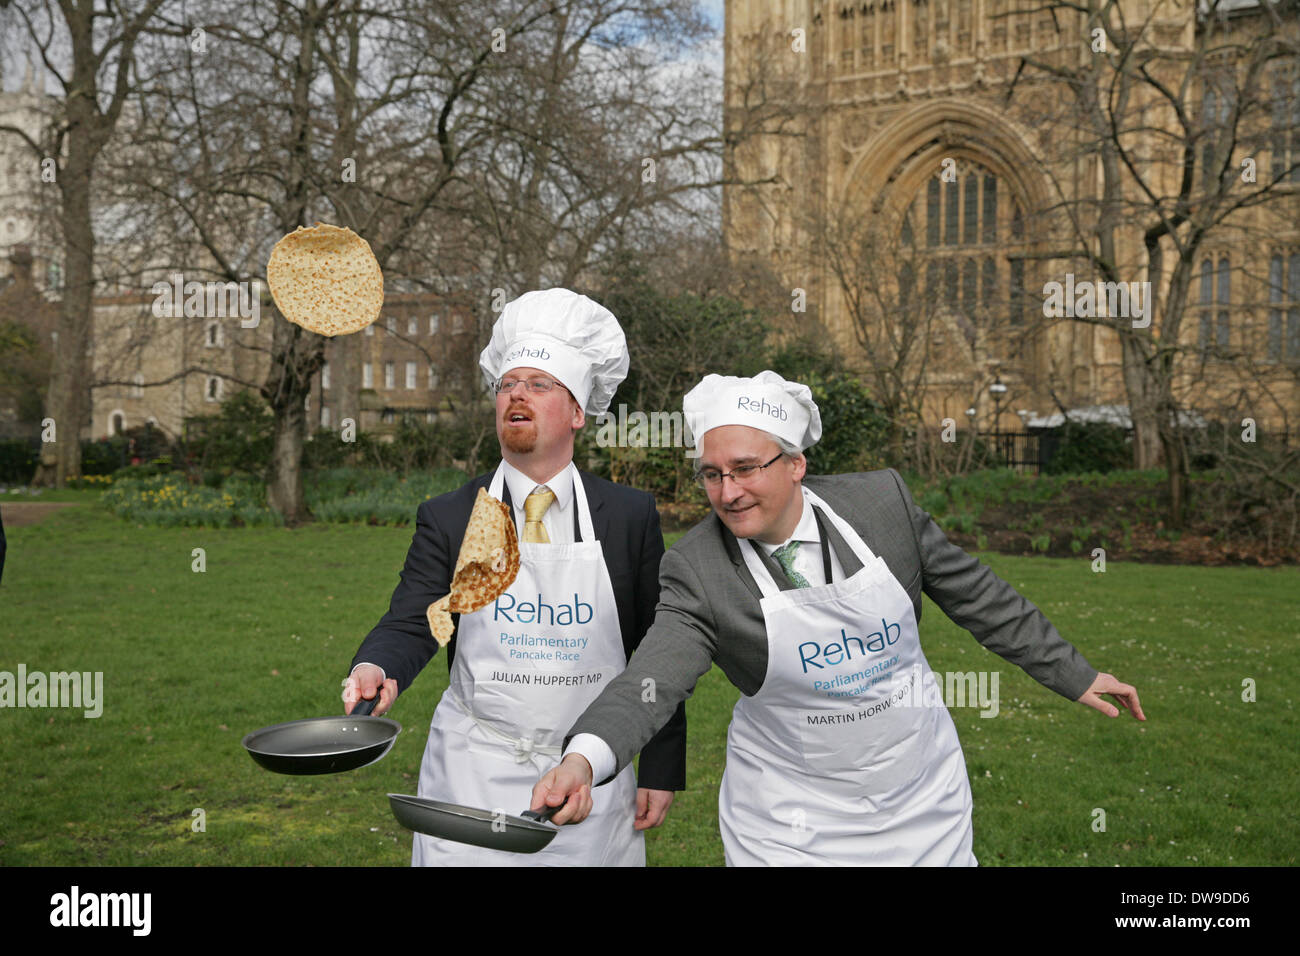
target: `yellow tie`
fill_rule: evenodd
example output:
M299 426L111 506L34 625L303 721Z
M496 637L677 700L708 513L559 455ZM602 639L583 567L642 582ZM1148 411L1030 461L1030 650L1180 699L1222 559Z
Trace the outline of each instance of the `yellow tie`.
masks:
M524 505L525 514L524 543L549 543L549 536L540 519L555 499L555 494L548 489L541 491L536 491L528 495Z

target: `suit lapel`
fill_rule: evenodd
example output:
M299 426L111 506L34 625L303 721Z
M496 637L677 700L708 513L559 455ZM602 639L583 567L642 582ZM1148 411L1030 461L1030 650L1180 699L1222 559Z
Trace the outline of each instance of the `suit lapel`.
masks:
M737 574L755 599L761 602L762 594L747 566L741 553L738 540L713 512L709 518L714 524L719 534L724 548Z
M610 512L605 507L605 501L594 481L589 480L592 476L585 472L579 471L591 516L593 531L597 540L601 542L609 541ZM575 520L577 514L575 501Z

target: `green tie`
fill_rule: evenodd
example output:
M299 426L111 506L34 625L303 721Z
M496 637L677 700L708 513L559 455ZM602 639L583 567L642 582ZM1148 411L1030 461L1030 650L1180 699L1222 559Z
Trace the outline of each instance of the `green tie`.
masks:
M773 551L772 555L779 563L790 582L797 588L806 588L811 586L805 577L793 567L793 561L799 542L792 539L789 543Z

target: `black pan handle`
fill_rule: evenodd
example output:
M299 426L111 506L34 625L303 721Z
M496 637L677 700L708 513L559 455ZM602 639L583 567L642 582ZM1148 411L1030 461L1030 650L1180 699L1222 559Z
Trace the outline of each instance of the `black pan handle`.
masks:
M375 706L379 703L381 694L378 690L372 699L359 698L356 703L352 712L346 716L354 717L370 715Z
M567 801L559 806L551 807L548 806L539 811L527 810L521 813L520 817L538 822L548 822L553 815L567 805Z

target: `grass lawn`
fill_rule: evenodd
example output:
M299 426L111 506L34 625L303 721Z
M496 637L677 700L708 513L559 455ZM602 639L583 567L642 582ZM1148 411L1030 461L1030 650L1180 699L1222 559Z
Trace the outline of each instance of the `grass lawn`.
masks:
M385 792L415 792L428 721L447 680L446 665L437 659L401 699L392 715L405 727L392 752L381 762L351 773L311 777L276 776L256 766L239 745L242 734L270 723L339 712L339 684L360 641L386 608L410 539L410 529L351 525L210 530L133 527L97 509L92 491L63 498L88 502L11 531L0 601L0 671L103 671L104 713L96 720L69 709L1 710L0 865L158 865L409 864L410 835L391 818ZM1113 719L1059 697L982 648L927 600L921 630L926 653L935 671L999 671L1000 708L996 718L981 718L977 708L953 708L974 792L975 853L982 865L1295 865L1298 853L1295 686L1300 675L1300 568L1216 569L1110 563L1105 574L1093 574L1087 560L986 556L981 557L1040 607L1093 664L1138 687L1149 720ZM715 668L690 700L689 786L646 846L652 865L721 865L715 799L723 768L726 728L737 692ZM206 572L191 571L193 548L205 548ZM1256 683L1257 703L1241 701L1246 678ZM1105 813L1105 832L1093 830L1098 808ZM203 810L206 830L193 829L196 809Z

